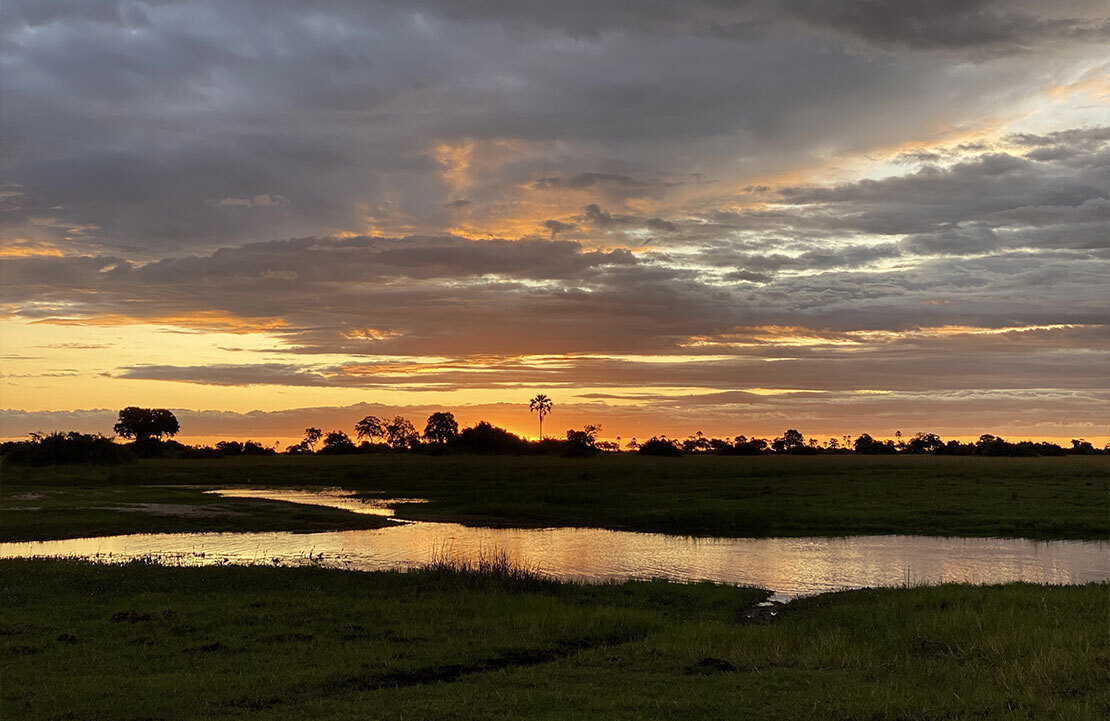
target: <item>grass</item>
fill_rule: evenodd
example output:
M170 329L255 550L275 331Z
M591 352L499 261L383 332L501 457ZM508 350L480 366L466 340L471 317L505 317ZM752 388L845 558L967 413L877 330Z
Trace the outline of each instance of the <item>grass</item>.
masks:
M1110 539L1110 461L1105 457L1027 458L927 457L704 457L654 458L623 455L592 458L423 456L276 457L176 461L149 460L125 467L4 468L0 510L4 518L0 540L29 540L152 531L253 530L313 530L367 527L382 521L341 511L253 500L221 499L199 493L200 489L223 485L304 487L339 486L368 494L429 498L431 503L399 506L398 517L491 526L581 526L696 535L746 537L872 534L900 534L1092 539ZM158 517L126 507L138 503L181 503L242 514ZM37 512L16 510L36 506Z
M481 570L445 563L417 572L356 573L315 568L218 567L174 568L138 563L112 567L71 561L0 560L0 649L4 680L0 705L4 718L37 719L379 718L694 719L1103 719L1110 702L1110 641L1106 629L1108 586L1048 587L1020 584L995 587L946 586L845 592L796 601L776 626L754 627L738 623L744 610L765 595L755 589L645 581L593 586L552 582L508 567L494 557Z
M79 475L72 485L19 485L5 481L0 499L0 512L4 520L0 528L0 541L53 539L141 533L171 533L201 531L294 531L301 532L377 528L392 524L387 518L310 505L248 499L224 498L204 492L206 486L170 487L130 485L98 485Z

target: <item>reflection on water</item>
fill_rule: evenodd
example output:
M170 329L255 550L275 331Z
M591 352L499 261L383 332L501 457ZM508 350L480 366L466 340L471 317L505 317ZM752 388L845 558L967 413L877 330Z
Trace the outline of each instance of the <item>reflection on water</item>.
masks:
M338 488L313 490L283 489L259 489L230 488L213 490L208 492L224 497L237 498L252 498L330 507L357 513L390 517L394 515L393 506L404 503L426 503L427 499L411 498L394 498L386 499L361 497L350 491Z
M472 528L450 523L410 522L390 528L303 534L283 532L235 533L149 534L38 542L0 543L0 557L33 556L81 556L115 561L151 555L186 564L269 562L299 563L311 558L327 565L362 570L408 567L428 562L435 551L446 549L453 555L466 557L501 549L514 559L558 578L594 581L614 579L659 577L677 580L705 580L771 589L779 599L848 588L946 582L999 583L1019 580L1039 583L1062 584L1110 580L1110 543L1097 541L1061 541L1039 542L1017 539L983 539L893 536L742 539L698 538L580 528L526 529ZM333 491L313 502L311 492L299 491L301 502L338 503L342 495ZM254 491L252 497L294 500L285 492Z

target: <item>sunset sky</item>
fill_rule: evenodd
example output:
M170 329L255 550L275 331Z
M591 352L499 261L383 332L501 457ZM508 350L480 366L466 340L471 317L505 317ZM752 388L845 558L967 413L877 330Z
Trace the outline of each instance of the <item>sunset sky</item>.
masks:
M347 429L364 414L424 416L440 408L536 436L527 398L544 391L556 402L544 432L600 422L603 436L774 435L795 426L807 436L932 431L948 438L990 432L1010 438L1110 440L1110 22L1104 1L752 0L341 2L7 0L0 32L0 205L4 243L0 253L0 437L53 429L110 432L116 410L128 404L178 409L186 439L223 436L285 441L309 424Z

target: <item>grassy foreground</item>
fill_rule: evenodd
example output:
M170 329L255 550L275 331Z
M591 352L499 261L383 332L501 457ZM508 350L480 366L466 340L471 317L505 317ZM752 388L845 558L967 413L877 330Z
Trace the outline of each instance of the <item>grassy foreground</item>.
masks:
M903 534L1095 539L1110 539L1110 460L1103 456L1055 458L904 457L819 456L815 457L643 457L625 455L588 458L445 456L360 456L239 458L200 460L148 460L122 467L3 468L0 540L28 540L153 531L250 530L313 530L370 527L382 521L337 510L296 508L267 501L219 499L199 491L221 485L306 487L338 486L366 493L429 498L431 503L398 507L398 517L495 526L583 526L696 535L741 537L899 533ZM200 513L146 506L152 504L202 507Z
M385 719L588 718L873 719L1103 719L1110 702L1110 642L1106 628L1108 587L964 586L854 591L798 600L775 626L747 626L740 623L743 610L764 596L760 590L644 581L598 586L562 584L506 573L474 574L446 568L407 573L356 573L315 568L100 566L72 561L0 560L0 638L4 679L0 711L5 718L38 719L378 718Z

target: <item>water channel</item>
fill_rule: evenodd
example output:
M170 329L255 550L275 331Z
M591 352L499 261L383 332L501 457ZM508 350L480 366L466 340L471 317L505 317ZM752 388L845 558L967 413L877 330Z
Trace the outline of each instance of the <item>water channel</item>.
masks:
M194 565L237 563L314 563L357 570L408 568L426 563L438 553L465 559L502 551L519 563L563 580L596 581L635 578L662 578L684 581L704 580L771 589L778 600L840 589L950 582L988 584L1021 581L1051 584L1071 584L1110 580L1110 541L1035 541L1020 539L935 537L890 535L878 536L768 538L703 538L585 528L514 529L471 527L450 523L408 521L386 528L315 533L278 532L142 534L32 542L0 543L0 557L78 556L107 562L152 556L164 562ZM391 517L393 504L420 502L416 499L365 499L341 490L228 489L213 491L222 495L321 505Z

